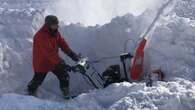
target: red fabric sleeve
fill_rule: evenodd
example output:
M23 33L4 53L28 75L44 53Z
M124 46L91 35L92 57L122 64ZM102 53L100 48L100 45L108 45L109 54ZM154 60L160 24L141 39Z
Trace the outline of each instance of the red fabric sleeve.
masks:
M69 46L66 41L62 36L63 35L59 34L58 39L58 43L63 52L67 54L73 51L71 49Z

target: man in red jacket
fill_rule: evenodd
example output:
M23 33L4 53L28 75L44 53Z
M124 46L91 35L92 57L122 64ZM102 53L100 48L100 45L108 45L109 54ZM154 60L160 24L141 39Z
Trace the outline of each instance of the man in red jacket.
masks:
M65 62L60 58L58 53L59 49L59 48L66 54L75 61L78 61L79 59L78 55L74 53L68 45L65 40L62 36L58 30L58 24L59 22L56 16L50 15L48 15L45 19L45 23L41 29L35 34L33 42L33 65L34 73L35 73L33 78L29 83L27 87L28 87L28 91L29 95L33 95L36 96L36 92L38 88L42 83L46 76L49 71L50 73L50 71L56 75L59 80L60 86L61 91L62 91L64 96L67 96L69 92L69 76L67 72L70 71L71 71L71 67L65 64Z

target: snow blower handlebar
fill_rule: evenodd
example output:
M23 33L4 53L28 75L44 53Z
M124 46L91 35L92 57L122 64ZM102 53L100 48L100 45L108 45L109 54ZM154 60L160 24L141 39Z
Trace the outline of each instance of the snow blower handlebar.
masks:
M134 57L129 53L123 53L119 55L121 56L120 57L121 61L124 61L126 59L130 59Z
M72 67L72 71L77 72L84 74L86 73L86 69L87 71L90 67L90 63L87 57L86 58L82 58L82 56L75 66ZM126 59L131 59L133 56L129 53L123 53L119 55L120 59L123 64L125 74L126 78L127 79L128 79L127 74L125 62ZM107 57L108 59L111 57Z
M86 74L86 72L90 67L88 60L88 58L82 58L82 56L78 62L77 62L75 66L72 67L72 71L75 72L79 72L80 73L87 78L96 89L100 89L99 88L88 74Z
M90 82L96 89L104 87L105 83L105 80L99 72L97 71L96 70L93 65L93 63L92 63L87 59L89 58L80 57L79 61L75 64L77 65L70 67L73 69L70 69L74 72L76 72L80 73L88 79L89 82L90 80ZM129 53L123 53L119 55L118 58L120 58L121 62L123 63L123 67L125 75L125 79L122 80L127 81L128 81L128 76L127 74L125 60L127 59L131 59L133 56ZM98 81L100 80L96 80L95 82L89 74L86 74L87 70L91 67L94 72L97 73L98 77L100 78L103 83L103 84ZM115 58L116 56L114 57L104 57L104 59L106 59ZM96 84L96 81L99 83L100 84Z

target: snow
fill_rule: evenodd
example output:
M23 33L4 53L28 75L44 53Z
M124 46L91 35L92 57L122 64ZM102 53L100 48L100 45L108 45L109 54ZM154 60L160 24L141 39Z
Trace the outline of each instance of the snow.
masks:
M126 82L118 84L114 84L105 89L92 91L90 93L82 94L75 98L68 101L53 102L53 101L38 99L34 97L15 94L5 94L1 96L0 100L0 104L1 110L10 110L14 109L25 110L27 109L32 110L128 110L168 110L166 109L175 110L193 110L195 107L194 102L195 104L195 83L186 80L180 79L175 80L177 81L165 82L158 82L152 87L146 87L144 83L128 83Z
M195 4L194 6L195 1L193 0L182 0L176 4L178 5L176 6L175 11L178 15L182 17L186 17L194 20L195 16L194 17L195 9Z
M66 109L101 110L147 110L165 110L169 109L174 110L193 110L195 101L195 82L195 67L194 69L195 62L194 58L195 52L195 25L193 11L194 13L194 0L179 0L170 5L168 9L161 16L155 27L149 35L149 40L146 51L148 55L147 60L152 64L147 67L152 70L160 67L166 75L166 82L155 82L154 86L150 88L145 86L144 82L136 83L126 83L114 84L105 89L95 90L83 80L79 73L70 73L71 79L71 93L76 94L83 93L75 99L69 100L64 100L60 92L57 79L50 73L38 91L39 98L22 95L28 82L32 77L33 73L31 61L32 43L32 38L36 31L40 28L43 23L45 14L53 13L60 8L55 8L52 13L50 6L54 6L57 4L51 4L52 1L45 0L41 2L37 0L28 1L24 0L2 0L0 6L0 96L0 104L1 110L25 109L40 110L62 110ZM156 5L148 10L137 10L141 12L137 15L128 13L134 10L124 10L120 9L123 3L109 7L110 10L106 11L98 7L94 8L97 10L88 10L93 5L89 0L85 8L81 10L81 15L87 10L89 14L82 16L76 20L71 18L77 18L79 14L63 20L62 17L71 15L69 14L55 13L60 16L60 30L71 46L76 52L80 52L83 56L87 56L91 60L96 60L102 57L109 56L116 56L123 52L125 47L124 44L127 39L131 39L127 45L127 51L133 53L141 35L151 23L161 2L158 4L152 0L148 0L148 6ZM116 59L108 60L95 64L98 71L103 72L107 66L113 64L120 64L120 58ZM105 16L101 19L98 18L93 20L93 13L97 11L98 13L105 12L104 15L109 15L118 6L118 13L115 13L111 16ZM61 53L67 63L74 64L72 61ZM82 8L81 0L78 4L79 8ZM102 1L95 1L100 5L104 2ZM67 9L67 12L72 12L73 8ZM111 1L106 1L105 8ZM138 6L143 6L137 1ZM71 5L75 2L69 1ZM99 24L101 25L87 26L90 25ZM65 2L61 1L59 3Z
M177 77L177 76L191 80L194 80L194 74L193 76L194 70L193 66L195 63L193 56L194 58L194 46L192 42L194 42L194 27L190 25L190 23L189 19L183 18L178 18L178 17L174 15L172 16L166 20L166 23L163 23L154 30L153 36L150 42L149 47L149 52L151 55L152 64L161 66L167 72L164 72L170 75L169 78ZM157 57L156 53L157 54L159 55ZM164 62L159 62L162 61Z

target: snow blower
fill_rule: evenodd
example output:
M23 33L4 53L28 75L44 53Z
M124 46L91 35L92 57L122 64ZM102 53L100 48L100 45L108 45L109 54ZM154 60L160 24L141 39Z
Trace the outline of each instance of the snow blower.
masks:
M94 64L87 59L89 58L80 58L80 59L76 64L76 65L72 67L72 71L74 72L78 72L82 74L86 78L85 81L87 82L89 81L92 86L97 89L102 88L104 88L113 83L117 83L125 81L129 81L128 78L128 72L126 70L126 65L125 60L127 59L131 59L133 56L129 53L124 53L118 56L119 59L120 57L121 63L122 61L125 77L126 78L121 78L120 65L112 65L107 68L106 69L101 75L98 71L97 71L93 65ZM93 72L89 73L87 72L91 67L92 71ZM94 76L95 76L95 78L91 78Z

